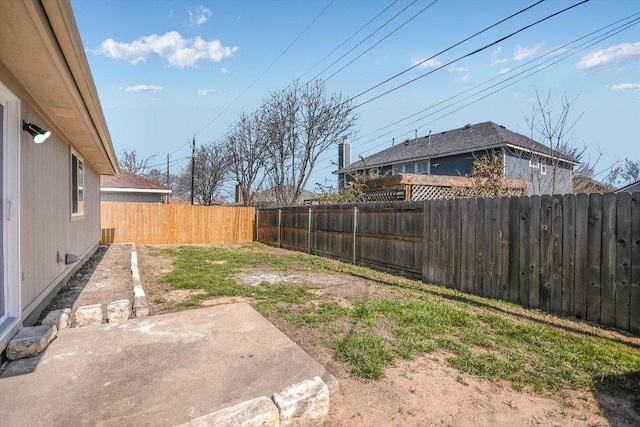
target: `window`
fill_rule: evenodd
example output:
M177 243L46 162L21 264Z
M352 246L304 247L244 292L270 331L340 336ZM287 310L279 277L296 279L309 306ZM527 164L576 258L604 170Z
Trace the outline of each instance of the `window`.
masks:
M397 175L401 173L402 173L402 166L393 166L393 175Z
M426 162L422 162L418 163L418 173L420 173L424 174L428 173L428 163Z
M72 186L71 190L72 208L72 215L77 216L84 214L84 162L78 155L73 152L71 154L71 182Z
M414 173L414 164L409 164L405 165L405 172L408 173Z

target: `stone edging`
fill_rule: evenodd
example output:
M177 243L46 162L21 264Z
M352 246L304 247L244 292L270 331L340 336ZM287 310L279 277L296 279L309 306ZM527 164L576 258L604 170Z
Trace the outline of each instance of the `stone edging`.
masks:
M133 284L133 292L134 296L133 305L133 310L136 317L147 317L149 314L149 310L141 280L138 265L137 251L135 243L131 243L131 272Z
M232 425L281 427L290 426L321 426L326 420L329 410L330 391L328 386L321 377L317 376L310 380L306 380L300 383L292 385L274 394L270 399L264 396L240 403L236 405L192 420L177 427L228 426ZM335 378L331 377L330 382L334 382Z

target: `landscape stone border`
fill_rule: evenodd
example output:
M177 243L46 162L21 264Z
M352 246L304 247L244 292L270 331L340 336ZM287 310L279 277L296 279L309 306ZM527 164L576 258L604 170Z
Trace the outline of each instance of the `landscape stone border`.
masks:
M243 402L227 408L196 418L177 427L226 427L231 426L254 427L262 426L277 427L293 426L300 427L319 427L325 422L328 415L330 396L329 388L321 377L317 376L312 379L303 381L292 385L274 394L271 399L264 396Z

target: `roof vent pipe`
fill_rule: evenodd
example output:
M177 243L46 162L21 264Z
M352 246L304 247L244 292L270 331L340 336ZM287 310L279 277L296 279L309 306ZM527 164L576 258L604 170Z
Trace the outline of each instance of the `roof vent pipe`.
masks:
M415 133L415 135L414 140L418 140L417 139L418 130L416 128Z
M430 129L428 136L428 145L430 145L431 139L431 135L432 131Z
M392 148L395 144L395 138L392 138Z

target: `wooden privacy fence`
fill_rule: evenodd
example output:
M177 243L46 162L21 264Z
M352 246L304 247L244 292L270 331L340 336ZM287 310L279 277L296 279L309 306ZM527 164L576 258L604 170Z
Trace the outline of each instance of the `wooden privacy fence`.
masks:
M252 242L254 238L255 220L255 207L190 206L163 204L112 202L101 202L101 215L102 243L113 243L132 242L140 244L218 244Z
M314 208L260 209L257 214L257 240L286 248L299 250L421 278L425 282L437 284L479 295L509 301L555 314L572 316L640 334L640 193L607 193L545 196L433 200L421 202L324 206Z

